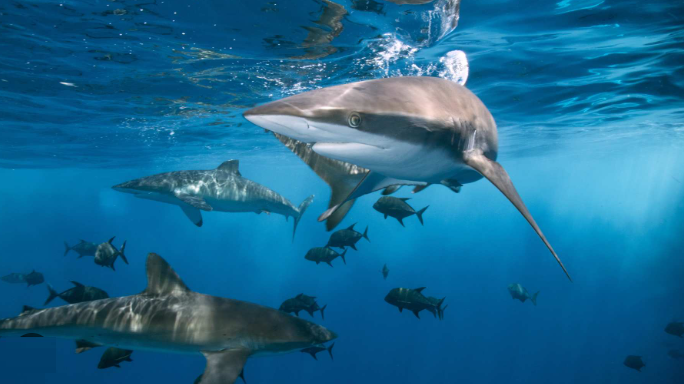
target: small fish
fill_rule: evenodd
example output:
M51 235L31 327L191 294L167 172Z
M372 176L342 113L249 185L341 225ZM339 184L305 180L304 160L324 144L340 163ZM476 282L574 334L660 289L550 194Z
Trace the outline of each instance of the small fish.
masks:
M337 258L337 257L341 257L344 263L346 264L345 255L347 251L346 249L340 254L330 248L326 247L316 247L309 250L305 256L306 261L307 260L313 261L317 264L324 262L332 267L331 261Z
M529 298L536 307L537 304L537 297L540 291L537 291L534 295L530 295L527 290L528 289L517 283L515 284L511 284L508 286L508 290L511 295L512 299L517 299L524 303Z
M316 301L316 297L308 296L302 293L293 298L285 300L280 306L279 310L288 313L295 313L296 316L299 316L299 311L306 311L312 317L314 316L314 312L320 311L322 319L324 319L324 312L327 307L327 305L320 307Z
M331 360L334 360L332 352L333 346L334 348L335 343L333 343L328 347L314 346L306 348L301 350L301 352L310 354L316 361L317 359L316 354L319 352L327 350L331 358Z
M64 242L65 248L64 256L66 256L69 251L74 251L79 255L78 258L81 258L85 256L95 256L96 251L98 247L98 244L90 242L84 240L80 240L80 242L70 247L67 242Z
M367 226L363 234L360 233L354 230L355 223L348 228L336 231L331 236L326 247L335 247L344 249L348 246L357 251L355 244L362 238L364 238L370 242L368 235L368 228Z
M377 211L383 214L385 219L389 216L398 220L402 226L404 226L403 219L415 214L418 218L422 226L424 224L422 215L429 206L427 206L417 212L408 204L405 202L410 198L398 198L390 196L382 196L372 207Z
M682 322L678 322L674 321L666 325L665 332L669 334L683 338L684 332L684 323Z
M389 273L389 270L386 264L383 266L382 273L385 280L386 280Z
M640 372L641 372L641 367L642 369L645 365L642 360L642 356L638 356L630 355L631 356L627 356L624 362L624 365L628 367L636 370Z
M108 294L105 291L98 288L86 286L74 281L70 282L75 286L61 293L57 293L50 284L48 284L49 296L43 305L48 305L53 300L58 297L70 304L84 302L109 298Z
M12 273L1 278L4 282L16 284L27 283L27 287L34 285L38 285L44 283L44 275L34 270L30 274Z
M104 369L108 368L113 367L121 368L119 364L123 362L132 362L132 359L130 357L133 351L129 350L121 349L114 347L109 347L103 354L98 365L98 369Z
M119 255L125 263L129 264L124 254L126 244L125 240L120 250L118 250L111 244L115 237L112 237L109 241L98 245L95 256L94 261L96 264L104 267L108 267L115 271L114 263Z
M674 359L679 359L684 358L684 354L678 350L674 349L672 349L668 351L668 356Z

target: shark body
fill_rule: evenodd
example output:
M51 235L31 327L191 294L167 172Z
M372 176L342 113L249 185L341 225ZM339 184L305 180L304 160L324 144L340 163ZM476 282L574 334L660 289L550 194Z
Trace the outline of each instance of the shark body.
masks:
M202 353L208 360L201 384L232 384L239 375L248 357L283 353L319 345L336 338L335 334L321 326L286 314L277 310L246 302L210 296L191 291L171 268L166 261L152 252L147 259L148 286L142 293L131 296L106 299L40 310L27 308L20 316L0 321L0 337L17 336L29 334L78 340L78 344L103 345L132 350L143 350L191 354Z
M464 185L485 178L497 187L522 214L554 256L569 278L569 274L524 204L505 170L496 160L498 152L498 134L494 119L480 99L464 87L448 80L431 77L397 77L357 82L313 90L255 107L245 112L244 117L253 123L275 133L277 138L303 160L332 187L332 193L328 210L319 217L330 231L341 222L356 198L382 189L391 194L399 185L414 185L417 192L432 184L441 184L456 192Z
M271 189L243 177L239 171L239 162L235 160L230 160L221 164L218 168L211 170L196 170L169 172L141 178L116 185L112 188L120 192L131 193L137 197L175 205L179 206L186 215L196 226L201 227L203 223L201 211L273 213L282 215L287 218L294 217L294 228L295 232L302 215L313 200L313 195L303 201L299 207L294 206L290 201Z

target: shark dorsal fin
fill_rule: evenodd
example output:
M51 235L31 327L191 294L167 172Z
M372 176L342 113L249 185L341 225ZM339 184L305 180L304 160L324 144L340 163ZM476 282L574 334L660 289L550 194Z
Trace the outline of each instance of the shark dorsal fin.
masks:
M166 261L162 257L155 253L149 253L146 264L148 285L143 294L150 295L175 295L190 292L190 290Z
M419 288L414 289L415 292L420 293L427 287L421 287Z
M232 159L224 162L217 168L219 170L236 174L236 175L241 176L240 172L239 171L239 160Z
M37 309L34 308L26 305L24 305L22 309L22 311L19 316L23 316L32 314L33 313L37 312Z

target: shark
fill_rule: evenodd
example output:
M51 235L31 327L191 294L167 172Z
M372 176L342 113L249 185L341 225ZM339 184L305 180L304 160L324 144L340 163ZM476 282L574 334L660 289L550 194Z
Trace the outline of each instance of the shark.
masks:
M27 307L18 317L0 320L0 337L17 336L33 337L38 336L72 339L77 341L77 347L100 345L129 350L140 350L205 355L207 363L200 384L233 384L239 376L248 358L252 357L286 353L322 345L338 337L335 333L321 326L274 309L243 301L200 294L189 289L179 276L162 257L151 252L146 259L147 288L139 294L123 297L105 299L39 310Z
M203 223L201 211L241 212L274 213L294 218L293 238L301 218L304 213L313 200L314 196L309 196L297 208L288 200L276 192L262 185L243 177L239 172L239 160L228 160L215 169L209 170L193 170L162 173L125 182L111 187L117 191L132 194L136 197L175 205L179 206L184 213L196 226L201 227Z
M552 254L568 278L572 281L569 273L525 205L504 168L496 161L498 153L498 134L495 120L483 102L467 88L449 80L433 77L415 77L407 76L361 81L312 90L254 107L244 112L243 116L252 123L274 133L279 140L313 169L316 174L328 183L332 190L329 207L319 218L330 231L341 222L357 198L379 190L391 193L399 186L412 184L417 192L431 185L442 185L458 193L464 185L486 178L509 200L528 222Z

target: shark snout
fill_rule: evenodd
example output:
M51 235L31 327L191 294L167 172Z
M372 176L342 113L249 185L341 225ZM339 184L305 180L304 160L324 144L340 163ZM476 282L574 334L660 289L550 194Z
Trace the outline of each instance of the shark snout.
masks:
M319 325L315 325L313 331L315 338L314 344L320 344L328 342L337 338L338 337L336 333L324 327Z

